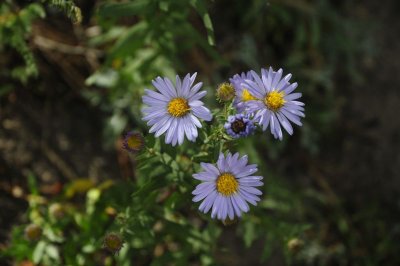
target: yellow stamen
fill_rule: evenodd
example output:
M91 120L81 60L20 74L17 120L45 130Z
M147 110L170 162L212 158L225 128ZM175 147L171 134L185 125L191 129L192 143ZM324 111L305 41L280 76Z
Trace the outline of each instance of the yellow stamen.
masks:
M252 100L256 100L256 98L251 94L250 93L247 89L243 89L242 94L242 101L244 101L244 102Z
M217 189L218 192L225 196L229 196L232 194L237 192L238 190L238 183L236 179L232 174L228 173L222 173L217 179L216 185Z
M285 103L286 102L284 98L284 92L272 91L265 97L264 102L265 104L270 110L275 112L279 110Z
M182 98L175 98L171 100L168 105L167 110L171 115L177 117L181 117L187 114L190 110L190 108L186 99Z

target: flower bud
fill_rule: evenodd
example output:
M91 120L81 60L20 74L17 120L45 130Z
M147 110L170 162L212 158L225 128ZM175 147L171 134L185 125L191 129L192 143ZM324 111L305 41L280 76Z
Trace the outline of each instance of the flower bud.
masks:
M65 215L65 210L63 206L59 203L52 203L49 208L49 212L50 216L56 219L62 219Z
M25 238L30 241L35 241L39 240L42 235L42 228L35 224L28 224L30 225L26 226L25 231L24 229Z
M110 252L114 253L118 253L123 246L124 242L122 238L122 237L115 233L110 233L106 235L104 239L104 247L108 249Z
M304 244L304 243L301 239L295 238L291 239L290 239L287 244L288 250L294 253L296 253L300 251Z
M231 100L235 97L235 90L232 84L230 83L223 83L221 84L220 84L217 90L217 99L223 102L227 102Z
M132 153L136 153L142 150L144 146L144 139L142 134L138 132L130 131L132 132L127 133L124 139L123 146L126 150Z

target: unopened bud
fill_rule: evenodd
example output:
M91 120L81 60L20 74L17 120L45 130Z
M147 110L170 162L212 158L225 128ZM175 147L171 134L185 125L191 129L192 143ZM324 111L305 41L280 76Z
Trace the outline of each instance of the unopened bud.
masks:
M132 153L136 153L142 150L145 144L143 136L141 133L132 131L132 132L127 133L127 134L124 139L123 146L126 150Z
M217 90L217 99L223 102L227 102L231 100L235 97L235 90L232 84L230 83L223 83L221 84L220 84Z
M117 213L116 209L110 206L108 206L107 208L106 206L105 213L110 217L116 217Z
M59 203L52 203L49 208L49 212L50 216L56 219L60 219L64 217L65 215L65 210L63 206Z
M30 241L35 241L39 240L42 235L42 228L35 224L30 224L25 228L24 232L26 239Z
M294 253L296 253L300 251L304 244L304 243L301 239L295 238L291 239L290 239L287 244L288 250Z
M123 246L124 242L122 238L122 237L115 233L110 233L106 235L104 239L104 247L108 249L110 252L114 253L118 253Z

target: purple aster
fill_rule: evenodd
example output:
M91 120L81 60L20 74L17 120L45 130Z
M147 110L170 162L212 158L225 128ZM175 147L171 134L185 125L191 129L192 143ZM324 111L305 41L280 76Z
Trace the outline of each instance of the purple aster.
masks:
M225 128L228 134L234 138L244 137L248 136L254 132L255 126L252 120L248 114L235 114L237 115L230 116L228 117L228 121L224 124L224 128Z
M253 78L250 72L250 71L246 73L242 72L239 76L239 74L236 74L230 79L231 85L232 83L235 89L235 94L236 96L234 102L233 102L235 107L239 113L241 113L245 111L245 103L248 101L257 99L249 92L250 91L246 88L242 84L246 79L251 80L253 80Z
M228 219L233 220L235 216L240 217L242 212L249 212L249 203L255 206L260 199L258 196L263 193L255 187L262 186L262 176L252 176L257 170L257 164L246 165L248 161L247 154L239 159L239 153L232 154L228 153L226 158L223 153L220 153L219 158L216 165L208 163L200 163L204 171L192 175L196 179L202 181L192 193L194 196L193 201L196 202L203 200L199 207L200 212L206 213L211 209L211 217L223 220Z
M304 112L304 103L296 100L303 95L300 93L292 93L297 87L297 83L290 83L291 73L282 78L283 69L279 69L276 73L270 66L269 70L261 69L261 78L256 72L252 71L251 72L253 79L245 79L242 85L248 88L250 93L256 97L257 99L246 102L247 111L255 114L254 120L258 121L258 122L264 131L270 126L270 130L274 137L282 140L283 136L281 125L291 136L293 133L293 129L289 121L300 126L302 125L299 117L305 117Z
M191 76L188 73L183 80L176 76L176 86L167 78L157 77L152 83L158 92L146 89L145 92L147 94L142 97L143 101L149 107L144 107L142 111L144 115L143 120L147 121L147 125L151 127L149 131L151 133L155 132L155 136L158 137L166 132L165 143L175 145L178 143L183 144L185 134L189 141L195 141L198 135L197 128L202 128L199 118L209 122L212 118L211 112L205 107L200 99L206 95L206 91L199 91L202 86L202 82L193 85L197 72Z

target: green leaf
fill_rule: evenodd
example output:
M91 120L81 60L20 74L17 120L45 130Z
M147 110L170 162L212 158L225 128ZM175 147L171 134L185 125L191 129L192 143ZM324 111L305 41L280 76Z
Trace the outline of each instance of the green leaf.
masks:
M255 239L256 238L255 227L254 223L249 221L250 222L245 223L244 226L244 232L245 230L244 236L243 236L246 247L250 247L252 243Z
M200 0L192 0L191 3L193 7L194 7L201 17L203 21L203 23L207 31L208 41L209 45L214 46L215 46L215 42L213 25L209 14L205 5L204 1Z
M39 195L37 182L35 177L31 172L28 176L28 186L31 193L31 194L35 195Z
M46 242L42 241L40 241L37 245L33 253L33 262L38 265L42 258L46 248Z
M128 56L126 55L131 55L135 54L138 49L144 46L144 42L148 31L148 24L144 21L143 21L136 24L127 31L124 36L120 38L110 52L112 58L120 57L122 58Z
M54 245L49 245L48 247L47 245L46 251L47 255L52 258L56 260L59 260L59 252L58 248Z
M165 185L166 181L165 178L160 178L154 177L145 184L138 189L137 191L132 194L132 197L140 199L145 197L146 196L151 192Z
M150 1L144 0L137 0L133 2L121 3L110 3L102 5L99 9L99 15L103 17L112 17L117 18L127 16L139 15L152 10L152 9L149 3L151 3Z

